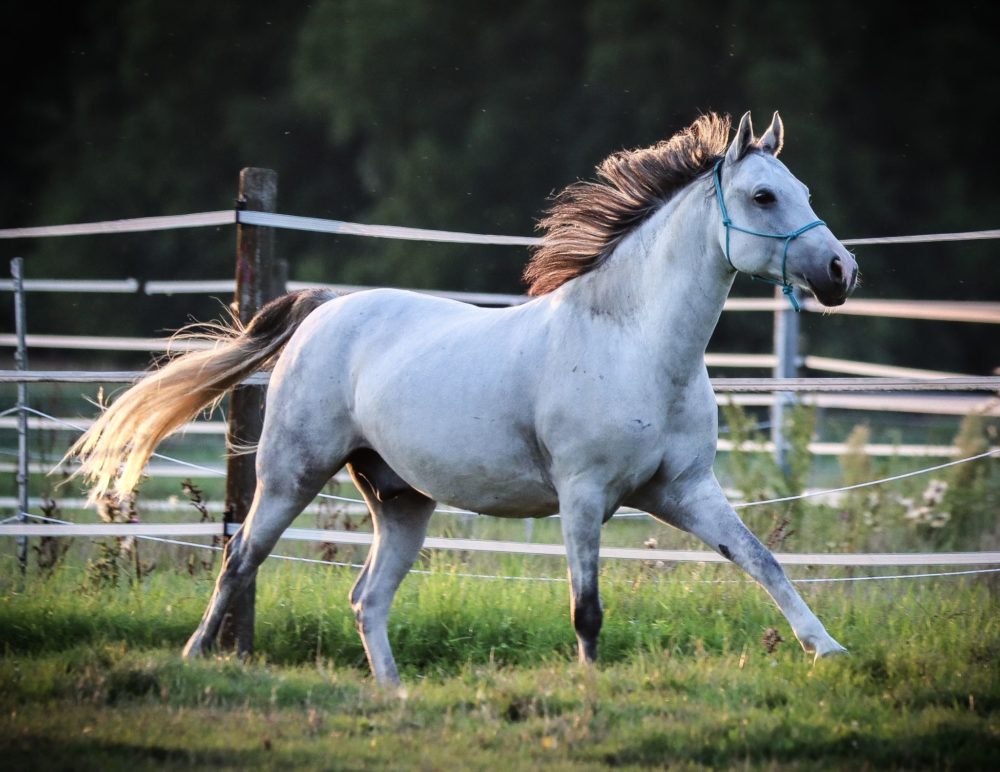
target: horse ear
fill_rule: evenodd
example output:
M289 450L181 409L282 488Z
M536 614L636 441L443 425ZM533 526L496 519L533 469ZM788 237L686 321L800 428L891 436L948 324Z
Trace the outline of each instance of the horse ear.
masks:
M725 160L729 163L735 163L742 159L745 154L752 146L754 138L750 112L748 110L741 118L735 137L727 151Z
M783 123L777 110L773 116L772 122L769 128L761 138L759 143L762 150L769 153L774 156L778 156L783 146Z

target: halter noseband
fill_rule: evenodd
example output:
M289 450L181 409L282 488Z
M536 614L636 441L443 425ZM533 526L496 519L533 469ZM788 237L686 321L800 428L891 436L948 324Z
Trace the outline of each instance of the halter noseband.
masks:
M762 281L782 288L782 292L789 300L794 311L800 311L800 306L794 295L794 286L787 281L786 266L788 249L791 241L812 228L825 225L824 221L818 219L788 233L766 233L735 225L730 218L724 200L721 184L721 167L724 159L719 159L713 169L713 183L722 218L722 222L726 230L725 245L725 254L727 261L734 271L739 271L733 263L730 256L730 234L732 229L758 237L780 239L784 240L784 246L782 258L782 277L780 281L755 274L750 274L752 279Z

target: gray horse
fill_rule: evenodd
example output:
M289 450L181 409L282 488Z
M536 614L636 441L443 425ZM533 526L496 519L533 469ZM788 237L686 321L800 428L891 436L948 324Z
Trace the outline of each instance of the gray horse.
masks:
M765 134L756 140L747 113L730 144L729 119L709 114L654 147L613 154L598 167L598 181L572 184L561 193L540 225L545 234L525 272L534 300L513 308L485 309L405 291L380 289L339 297L321 290L288 294L266 306L247 327L217 330L214 349L181 355L124 393L69 452L82 458L94 497L131 491L158 442L256 370L273 367L257 459L258 483L250 514L229 543L214 594L184 653L191 657L211 648L226 609L250 582L284 530L338 470L346 465L371 510L375 540L350 596L371 668L379 682L399 681L386 630L393 594L419 554L436 502L501 517L538 517L560 512L571 586L571 609L581 661L594 661L603 617L598 588L600 527L624 504L694 534L760 582L784 613L803 648L817 657L843 651L800 597L774 558L733 512L713 472L717 434L717 407L703 355L737 271L810 292L825 306L841 305L856 284L856 261L811 210L807 188L778 160L783 130L777 113Z

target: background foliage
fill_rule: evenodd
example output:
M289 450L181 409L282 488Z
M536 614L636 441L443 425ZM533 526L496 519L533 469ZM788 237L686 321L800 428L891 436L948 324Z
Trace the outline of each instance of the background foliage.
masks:
M424 227L529 234L551 192L582 176L615 148L653 143L709 109L735 115L752 108L760 127L779 108L789 130L784 160L810 185L817 211L841 237L995 228L1000 199L989 162L1000 105L987 94L999 71L992 40L998 14L994 4L947 4L901 14L893 4L847 2L824 8L805 3L579 0L462 3L336 0L284 5L93 0L52 11L42 4L5 3L0 37L7 107L0 129L0 228L219 209L232 205L238 168L251 165L275 168L281 174L279 209L287 213ZM296 279L518 292L524 251L284 234L278 240ZM60 277L219 278L232 275L232 232L223 230L5 243L8 252L29 258L28 275ZM813 352L980 373L996 366L986 329L937 323L843 320L805 328ZM991 242L858 249L865 278L862 297L995 300L1000 289ZM51 298L33 308L30 329L43 333L52 320L72 318L78 332L103 331L111 314L122 331L145 334L216 310L207 300L145 301L137 308L117 309L118 300ZM721 325L717 349L767 347L766 318ZM738 295L767 291L740 281Z

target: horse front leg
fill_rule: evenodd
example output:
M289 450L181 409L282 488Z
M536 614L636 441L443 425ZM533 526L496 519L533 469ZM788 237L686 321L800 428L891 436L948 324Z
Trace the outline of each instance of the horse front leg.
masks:
M567 564L571 593L570 605L572 621L578 641L578 658L581 663L593 663L597 657L598 636L603 622L603 611L598 587L600 531L605 517L605 507L598 497L582 495L560 496L560 513L561 525L567 556Z
M665 494L653 497L655 504L641 507L658 519L694 534L710 547L740 567L764 587L783 613L804 650L815 654L815 658L846 652L845 648L829 635L825 628L798 593L773 555L744 524L727 500L715 476L711 475L690 482L674 483L674 488Z

